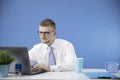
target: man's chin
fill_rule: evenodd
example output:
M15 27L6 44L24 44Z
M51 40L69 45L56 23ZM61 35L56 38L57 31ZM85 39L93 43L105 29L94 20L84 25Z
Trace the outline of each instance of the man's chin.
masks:
M42 41L43 44L47 44L51 42L49 41Z

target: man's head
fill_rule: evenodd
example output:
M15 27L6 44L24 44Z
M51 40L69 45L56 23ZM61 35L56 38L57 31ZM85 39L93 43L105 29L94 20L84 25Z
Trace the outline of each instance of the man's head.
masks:
M39 25L39 32L38 30L41 40L41 42L45 44L50 45L52 44L55 38L56 33L56 29L55 22L50 19L45 19L41 21Z

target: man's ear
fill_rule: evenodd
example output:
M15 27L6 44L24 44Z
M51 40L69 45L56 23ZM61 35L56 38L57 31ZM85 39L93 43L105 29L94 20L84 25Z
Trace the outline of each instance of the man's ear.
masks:
M57 33L55 29L54 34L55 36Z

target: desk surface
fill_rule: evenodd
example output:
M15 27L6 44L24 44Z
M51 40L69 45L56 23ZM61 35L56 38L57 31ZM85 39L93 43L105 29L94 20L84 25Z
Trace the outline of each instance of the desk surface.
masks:
M0 78L0 80L8 80L6 79L17 80L18 79L19 80L28 79L26 80L30 79L29 80L33 79L46 80L54 80L52 79L57 80L61 79L64 80L92 80L83 73L77 73L74 71L69 71L67 72L48 72L40 74L32 75L27 75L15 76L15 74L9 74L9 76L4 78ZM83 69L83 72L107 72L103 69ZM120 71L115 74L115 75L119 76L120 78ZM95 79L93 80L97 80L99 79ZM114 79L117 80L119 79Z

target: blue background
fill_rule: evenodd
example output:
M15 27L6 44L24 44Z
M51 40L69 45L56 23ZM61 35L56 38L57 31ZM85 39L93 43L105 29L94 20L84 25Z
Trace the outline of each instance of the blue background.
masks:
M84 59L84 67L87 68L104 68L105 64L105 62L110 61L115 61L119 63L120 63L120 0L0 0L0 46L27 46L29 50L30 49L32 48L34 44L36 44L40 42L39 36L37 33L39 23L42 19L49 18L53 19L56 23L57 27L57 34L56 38L62 38L67 40L73 43L74 46L76 51L77 57L83 57Z

